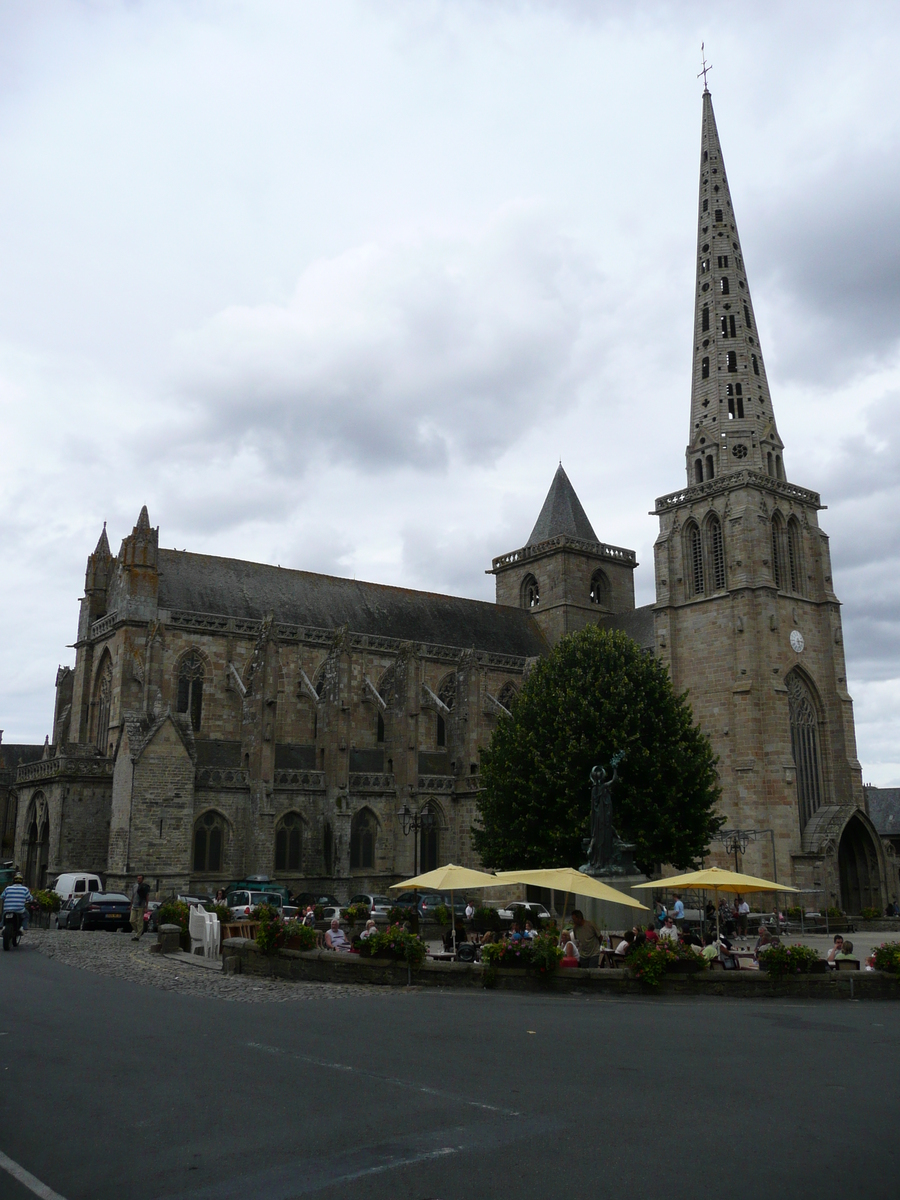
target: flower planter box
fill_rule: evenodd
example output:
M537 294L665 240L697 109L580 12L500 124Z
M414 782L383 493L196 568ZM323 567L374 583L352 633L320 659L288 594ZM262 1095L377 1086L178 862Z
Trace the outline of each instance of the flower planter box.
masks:
M30 926L33 928L50 929L51 925L51 913L48 911L39 911L30 915Z
M680 959L667 967L667 974L691 974L699 972L703 969L703 964L699 961L694 962L688 959Z

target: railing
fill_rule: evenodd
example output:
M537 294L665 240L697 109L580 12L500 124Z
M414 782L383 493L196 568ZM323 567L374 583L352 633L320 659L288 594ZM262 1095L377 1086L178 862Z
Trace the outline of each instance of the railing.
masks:
M449 792L454 789L455 777L451 776L429 776L419 776L418 781L418 789L421 791L444 791Z
M233 618L221 615L177 610L168 613L167 622L171 626L193 631L257 637L262 627L262 621ZM515 671L523 670L527 660L522 656L508 655L434 643L421 642L416 645L420 657L453 663L458 662L463 654L471 654L475 661L482 664ZM275 623L275 633L280 640L301 642L323 646L333 646L339 630ZM406 644L402 639L376 635L350 632L346 635L350 648L397 653ZM624 550L619 553L634 560L633 552ZM582 543L591 547L595 543ZM607 547L611 552L617 548Z
M92 624L90 628L90 637L92 640L102 637L114 627L118 619L118 611L114 610Z
M492 567L494 571L516 563L525 561L555 549L566 547L587 552L591 555L623 562L629 565L636 565L636 555L633 550L566 535L559 535L542 542L526 546L492 560Z
M392 791L396 789L395 776L391 773L378 773L364 772L362 773L350 773L349 778L349 790L356 792L363 792L368 791L373 792Z
M746 486L755 486L790 499L794 499L817 508L822 508L820 494L782 480L774 479L765 474L745 469L684 488L657 499L654 512L658 514L687 503Z
M278 787L294 787L320 790L325 788L325 773L320 771L288 770L279 770L274 772L274 784Z
M68 776L97 777L112 776L114 767L113 760L97 756L93 758L81 758L59 757L21 765L16 771L16 780L17 784Z
M249 771L239 768L201 767L197 772L196 778L199 786L214 787L229 787L244 788L249 786L250 780Z

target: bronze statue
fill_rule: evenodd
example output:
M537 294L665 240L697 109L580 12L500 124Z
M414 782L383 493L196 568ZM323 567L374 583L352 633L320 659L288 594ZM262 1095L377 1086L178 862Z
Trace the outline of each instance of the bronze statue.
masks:
M619 862L624 845L617 836L613 824L611 788L618 779L617 766L624 756L624 752L617 752L610 761L613 774L609 778L606 769L598 764L590 772L591 788L591 838L587 847L588 861L582 869L593 874L607 874L621 873L623 865Z

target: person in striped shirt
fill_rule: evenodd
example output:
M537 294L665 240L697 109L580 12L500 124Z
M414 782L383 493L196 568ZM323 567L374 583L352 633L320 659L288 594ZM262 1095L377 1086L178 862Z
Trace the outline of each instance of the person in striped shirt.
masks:
M22 873L17 873L14 877L14 882L6 887L0 895L3 905L3 912L14 912L22 914L21 921L22 933L28 929L28 910L26 906L34 901L29 889L24 885Z

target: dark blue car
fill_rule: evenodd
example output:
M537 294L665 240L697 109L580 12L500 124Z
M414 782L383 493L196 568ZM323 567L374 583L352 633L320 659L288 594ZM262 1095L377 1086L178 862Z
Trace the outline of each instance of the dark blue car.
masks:
M131 903L128 897L120 893L103 893L91 892L82 896L69 914L68 929L91 930L101 929L124 930L130 929L130 919Z

